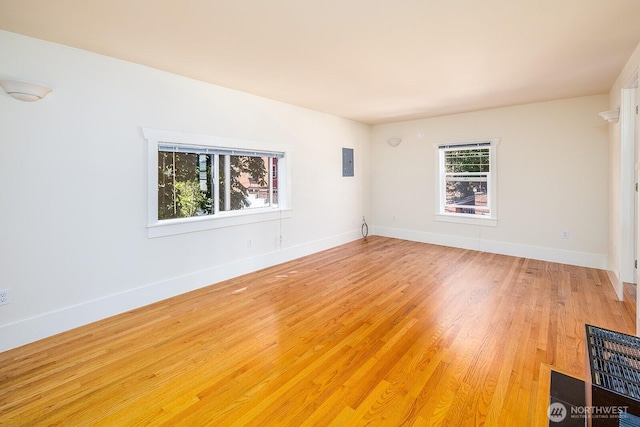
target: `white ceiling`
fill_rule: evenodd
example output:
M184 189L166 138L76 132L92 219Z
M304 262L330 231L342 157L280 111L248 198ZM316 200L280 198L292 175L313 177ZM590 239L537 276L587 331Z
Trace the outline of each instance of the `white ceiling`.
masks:
M195 0L0 0L0 29L47 40L150 66L199 80L371 124L375 124L570 97L607 93L640 40L640 0Z

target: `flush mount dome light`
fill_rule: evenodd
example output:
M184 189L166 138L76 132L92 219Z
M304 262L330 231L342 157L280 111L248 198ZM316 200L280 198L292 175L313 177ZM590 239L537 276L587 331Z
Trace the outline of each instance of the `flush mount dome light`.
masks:
M0 85L6 93L16 99L27 102L33 102L41 99L53 90L45 86L25 81L11 80L0 80Z
M402 139L401 138L393 137L395 138L391 138L387 141L390 146L395 147L396 147L401 143Z

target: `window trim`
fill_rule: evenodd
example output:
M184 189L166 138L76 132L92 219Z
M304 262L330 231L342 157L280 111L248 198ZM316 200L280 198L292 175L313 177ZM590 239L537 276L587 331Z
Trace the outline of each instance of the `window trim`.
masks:
M500 138L495 137L493 138L483 138L471 140L438 143L434 143L433 146L435 153L435 175L436 189L435 194L436 202L435 204L436 208L435 217L436 221L496 227L498 223L497 208L497 146L500 142ZM488 175L488 204L490 212L490 216L460 213L445 212L446 197L444 186L446 175L444 168L444 148L452 148L475 145L479 146L488 144L490 169Z
M152 238L254 223L279 220L292 217L291 198L290 168L290 160L292 149L291 145L260 141L196 134L148 128L141 128L142 134L147 141L147 204L148 208L147 223L148 237ZM250 152L266 152L282 154L278 163L279 194L277 207L256 208L248 210L222 211L212 215L195 217L158 220L158 149L160 144L168 144L187 147L192 146L214 149L239 150Z

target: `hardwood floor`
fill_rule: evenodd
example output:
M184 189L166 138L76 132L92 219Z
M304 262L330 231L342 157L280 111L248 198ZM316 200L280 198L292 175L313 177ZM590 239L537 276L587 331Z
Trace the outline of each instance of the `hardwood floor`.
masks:
M630 283L623 283L623 298L625 305L625 309L630 313L636 313L637 301L637 285Z
M152 425L218 426L235 425L267 426L444 425L526 426L547 424L548 374L550 366L584 379L584 322L632 334L635 330L633 317L616 297L604 271L391 239L375 236L161 302L0 354L0 425L92 425L103 426Z

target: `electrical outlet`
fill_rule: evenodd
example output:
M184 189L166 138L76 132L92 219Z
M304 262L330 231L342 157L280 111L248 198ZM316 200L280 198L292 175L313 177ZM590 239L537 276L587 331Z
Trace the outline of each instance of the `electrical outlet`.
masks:
M568 239L569 237L569 231L567 230L563 230L562 233L562 238L564 239Z
M7 289L3 289L1 290L0 291L0 305L10 304L9 303L9 290Z

